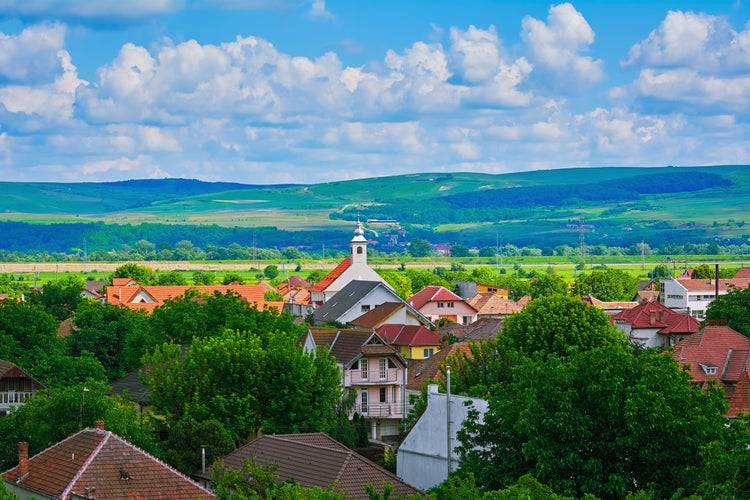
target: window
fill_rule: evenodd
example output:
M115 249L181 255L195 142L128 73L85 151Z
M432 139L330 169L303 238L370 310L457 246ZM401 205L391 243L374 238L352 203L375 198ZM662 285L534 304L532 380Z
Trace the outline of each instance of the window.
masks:
M434 348L424 348L423 351L423 357L427 358L433 355L434 353Z
M367 380L368 378L368 361L367 359L363 359L361 360L360 361L360 366L361 376L362 380Z
M462 319L464 325L468 325L472 323L472 317L470 316L464 316Z
M447 307L449 308L453 308L454 306L454 302L447 302Z
M387 359L385 358L380 358L379 363L379 378L382 380L386 379L387 371Z
M437 307L440 308L444 308L445 305L444 302L438 302Z
M396 369L397 367L394 361L390 358L388 358L388 368L391 369Z
M362 313L369 312L371 309L370 305L361 305L361 311Z
M360 397L361 405L361 410L363 414L367 414L368 412L368 394L367 389L363 389L362 388Z
M387 403L387 392L385 387L381 387L380 390L380 403Z
M363 252L363 248L361 247L357 247L357 254L362 254Z

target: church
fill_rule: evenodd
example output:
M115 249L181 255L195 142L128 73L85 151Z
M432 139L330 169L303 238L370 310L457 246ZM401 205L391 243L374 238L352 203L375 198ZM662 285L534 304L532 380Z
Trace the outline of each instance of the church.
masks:
M310 288L311 296L311 303L317 306L322 305L352 281L374 281L381 282L391 289L389 284L374 270L367 263L367 241L363 225L358 218L353 237L350 243L350 256L345 259L324 278Z

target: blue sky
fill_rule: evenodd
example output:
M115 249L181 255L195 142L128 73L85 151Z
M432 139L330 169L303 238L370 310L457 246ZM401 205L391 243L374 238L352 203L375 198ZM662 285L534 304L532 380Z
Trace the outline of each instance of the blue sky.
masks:
M409 173L466 171L496 173L568 167L750 164L750 10L744 1L583 1L559 4L537 1L271 0L0 0L0 180L73 182L175 177L256 184L311 183Z

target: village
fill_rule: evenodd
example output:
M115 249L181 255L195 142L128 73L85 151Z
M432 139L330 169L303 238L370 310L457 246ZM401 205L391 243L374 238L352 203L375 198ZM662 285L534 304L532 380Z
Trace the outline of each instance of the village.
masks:
M343 410L344 419L355 423L360 453L322 432L282 432L306 427L296 424L285 427L270 417L265 424L255 422L252 434L217 454L211 435L191 437L193 456L188 460L158 459L109 429L85 404L90 388L82 384L78 432L30 453L28 441L18 440L17 456L3 458L16 464L3 473L7 491L19 498L113 498L133 491L149 499L149 491L161 490L161 498L215 498L217 470L245 471L248 463L270 469L276 482L296 481L300 487L335 491L347 498L368 498L367 485L402 498L422 497L445 483L471 454L460 434L468 418L476 425L488 411L491 397L477 397L476 371L490 371L489 366L472 365L473 358L500 339L506 322L543 307L590 311L598 315L593 321L612 329L623 343L669 356L690 376L689 385L704 392L719 391L725 405L720 418L736 421L750 411L750 339L719 320L706 320L707 309L716 298L748 289L750 268L741 268L731 279L693 278L690 271L679 277L639 282L636 294L627 301L603 301L592 295L551 299L526 295L513 300L508 289L487 283L459 281L452 287L429 285L405 299L368 263L368 244L361 221L357 221L349 245L351 254L315 284L294 276L273 287L267 283L181 286L143 285L132 277L114 277L110 283L92 283L80 293L85 300L135 312L139 317L158 316L162 310L178 306L175 300L204 304L226 297L299 327L294 349L311 357L327 357L335 364L334 384L338 400L349 399ZM150 382L166 374L144 365L119 376L111 371L108 394L117 395L138 409L139 420L166 410L157 401L180 389L174 383L166 388ZM0 364L0 413L0 425L20 414L22 407L48 395L48 390L19 359L1 359ZM176 363L191 352L189 334L181 335L182 324L164 325L170 343L178 344L171 359L166 348L139 360L148 363ZM314 386L293 388L294 378L275 384L284 391L266 392L259 404L282 413L307 410L278 402L288 390L312 391ZM72 338L85 327L80 314L62 319L55 335ZM2 310L8 311L22 299L4 299ZM67 465L61 469L49 465L63 460ZM577 327L566 323L566 335ZM194 345L210 339L194 337Z

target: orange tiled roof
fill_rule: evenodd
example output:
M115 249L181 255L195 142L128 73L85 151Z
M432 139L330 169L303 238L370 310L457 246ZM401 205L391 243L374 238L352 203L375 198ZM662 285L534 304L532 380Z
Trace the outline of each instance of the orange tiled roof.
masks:
M142 309L150 311L162 304L167 300L183 296L188 290L193 289L205 294L213 294L217 292L224 294L231 291L240 295L243 299L252 304L256 304L259 309L263 309L265 305L264 296L264 287L260 285L238 285L182 286L143 286L139 285L118 287L113 286L107 287L107 302L111 304L120 304L135 309ZM147 295L152 302L132 302L141 294Z
M704 291L711 292L715 290L715 280L703 279L679 279L676 281L689 291ZM727 291L734 288L745 289L750 285L750 278L735 278L731 279L719 279L719 291Z
M491 292L479 293L473 297L469 298L466 302L477 310L479 315L507 315L519 312L524 308L516 302L510 299L506 299Z
M319 282L314 285L310 288L311 291L322 292L324 291L338 278L351 266L351 257L347 257L337 266L325 277Z
M211 492L169 466L111 432L96 428L87 428L73 435L28 459L28 473L24 474L20 465L3 473L4 479L36 494L67 500L73 498L141 498L173 500L216 498Z

